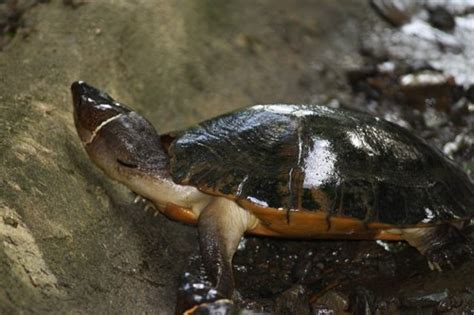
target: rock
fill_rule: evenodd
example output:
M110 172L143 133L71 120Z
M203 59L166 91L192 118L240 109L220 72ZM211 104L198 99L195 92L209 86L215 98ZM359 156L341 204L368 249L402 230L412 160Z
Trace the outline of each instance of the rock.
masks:
M419 5L416 1L406 0L371 0L372 5L376 11L382 17L388 22L394 26L399 27L411 20L412 15L416 13L419 9Z
M449 11L442 7L436 7L434 8L429 10L429 20L430 24L437 28L442 30L445 31L453 31L455 27L455 22L454 18L450 13Z
M399 60L411 65L421 62L428 64L431 68L454 77L457 84L468 87L474 83L474 65L472 56L473 52L473 32L471 31L474 15L467 13L472 11L472 4L468 1L445 2L435 1L410 1L406 2L419 5L419 11L411 17L411 21L398 28L380 28L371 35L363 38L363 51L368 55L377 57L383 60ZM379 0L389 7L405 1L390 0ZM446 31L453 27L453 18L455 22L455 28L450 31Z
M444 290L435 292L430 292L422 291L409 293L408 295L401 297L400 301L402 306L419 308L426 307L435 306L441 301L447 298L449 294L447 290Z
M436 310L440 313L445 313L461 307L463 303L462 298L459 296L453 296L451 297L450 297L440 301L437 305Z
M318 298L316 302L312 304L313 314L351 314L349 307L350 307L350 302L348 297L344 294L335 290L330 290L320 297Z
M310 306L309 301L308 294L304 286L300 285L296 285L282 293L277 299L275 307L274 313L279 315L290 314L302 314L300 315L310 314Z
M395 314L400 312L399 307L399 301L394 299L386 301L381 301L377 304L376 309L374 313L377 315L388 314Z
M459 88L456 84L454 79L452 76L432 71L425 70L415 73L406 74L400 77L400 89L403 99L409 105L421 110L423 110L428 106L436 109L439 111L449 112L452 106L460 97Z
M470 85L472 86L469 86L465 93L467 99L472 103L474 103L474 85Z

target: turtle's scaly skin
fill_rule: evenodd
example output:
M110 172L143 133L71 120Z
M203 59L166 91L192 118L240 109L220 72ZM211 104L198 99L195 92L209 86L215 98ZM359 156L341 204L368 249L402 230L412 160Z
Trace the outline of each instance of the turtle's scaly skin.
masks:
M474 210L474 187L466 175L438 151L404 129L392 123L369 115L314 105L257 105L206 121L179 134L169 148L171 160L171 173L176 183L196 186L202 191L234 198L244 207L271 208L277 211L290 211L288 221L298 211L312 211L321 212L335 219L339 217L356 218L367 224L378 223L401 227L422 224L454 221L471 217Z

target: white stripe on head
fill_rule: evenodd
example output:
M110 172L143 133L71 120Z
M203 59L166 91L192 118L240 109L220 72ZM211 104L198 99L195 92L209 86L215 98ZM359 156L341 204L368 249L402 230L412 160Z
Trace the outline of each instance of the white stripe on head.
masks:
M120 113L102 122L92 133L89 140L88 141L84 141L84 145L85 143L86 145L92 143L97 135L97 134L104 126L112 121L117 119L124 115Z

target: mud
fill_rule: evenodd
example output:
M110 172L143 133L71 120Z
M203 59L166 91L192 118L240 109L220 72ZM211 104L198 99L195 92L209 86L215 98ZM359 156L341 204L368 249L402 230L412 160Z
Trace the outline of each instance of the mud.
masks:
M161 132L180 128L238 107L260 103L321 103L369 112L407 127L454 158L466 170L473 173L473 95L469 23L473 11L468 1L433 5L429 0L400 12L375 11L366 1L203 1L185 5L169 1L142 2L112 1L49 1L14 12L17 17L6 24L14 35L2 40L0 56L0 296L0 313L173 313L181 277L186 271L198 276L201 271L195 229L142 211L123 187L108 180L87 160L74 131L68 85L79 78L98 86L146 116ZM429 271L425 258L403 243L281 240L248 237L243 240L234 260L238 307L249 311L285 314L372 313L472 313L474 308L474 262L441 273ZM424 38L416 35L421 26Z

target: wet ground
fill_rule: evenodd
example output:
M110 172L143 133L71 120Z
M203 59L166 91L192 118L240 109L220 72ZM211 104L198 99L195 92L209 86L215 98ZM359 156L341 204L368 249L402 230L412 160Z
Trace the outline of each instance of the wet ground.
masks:
M467 257L463 268L439 273L429 270L426 259L413 248L402 242L340 241L290 241L247 237L241 244L234 260L236 284L241 298L240 306L255 312L273 312L279 314L391 314L395 313L414 314L474 314L474 273ZM364 59L363 66L347 70L347 79L353 89L349 98L331 100L330 106L348 108L373 114L403 126L422 137L459 163L472 178L474 171L474 66L471 66L474 38L474 3L459 1L452 5L448 2L428 1L421 6L409 1L373 1L373 7L387 23L361 39L360 52ZM196 257L193 266L198 266L200 258Z
M363 1L252 1L245 5L211 1L184 12L160 2L163 8L148 8L153 14L145 15L142 7L111 1L104 5L90 1L0 1L0 49L16 57L22 45L34 52L37 63L27 50L18 61L9 60L1 65L12 63L8 80L0 74L2 115L0 121L15 145L0 144L7 169L20 166L26 173L2 171L3 185L9 193L1 196L4 204L21 215L2 219L7 227L27 226L38 242L38 257L44 257L50 269L25 269L24 257L18 254L17 262L0 250L2 266L20 266L16 270L27 270L21 282L10 267L0 268L0 309L48 313L95 312L151 313L157 310L171 314L179 274L186 271L199 274L200 260L197 249L195 228L182 226L163 218L131 211L131 201L87 162L71 124L68 86L72 80L85 79L111 89L111 93L133 105L162 130L175 129L243 105L284 101L285 103L325 103L375 114L408 128L452 157L472 176L474 171L474 77L471 48L474 42L474 3L472 1L373 1L373 11L368 14ZM474 314L474 262L440 273L429 270L425 258L403 243L378 243L369 241L296 241L246 237L234 258L239 307L254 311L280 314ZM30 162L28 169L15 156L36 161L27 154L34 151L50 168ZM19 131L32 124L31 138L14 138ZM42 286L58 288L62 293L50 298ZM61 21L67 15L67 23L49 26L45 19ZM28 123L18 118L20 128L2 121L16 121L17 117L27 117ZM38 274L56 275L43 284ZM191 21L189 25L173 24L175 21ZM3 153L12 147L14 158ZM6 230L0 222L0 238Z

